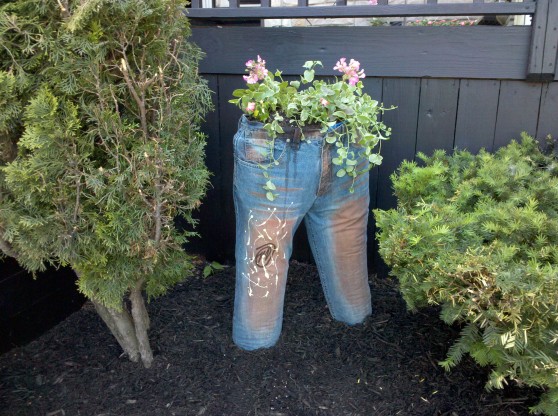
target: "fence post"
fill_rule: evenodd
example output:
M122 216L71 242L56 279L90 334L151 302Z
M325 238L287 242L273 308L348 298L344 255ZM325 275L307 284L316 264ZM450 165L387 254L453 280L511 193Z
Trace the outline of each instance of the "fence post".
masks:
M549 4L547 24L547 31L544 49L543 70L543 74L549 74L556 75L556 70L558 51L558 0L549 0Z
M537 0L536 9L532 24L532 33L529 58L526 79L528 81L537 81L548 82L554 80L556 69L556 65L558 41L558 0Z

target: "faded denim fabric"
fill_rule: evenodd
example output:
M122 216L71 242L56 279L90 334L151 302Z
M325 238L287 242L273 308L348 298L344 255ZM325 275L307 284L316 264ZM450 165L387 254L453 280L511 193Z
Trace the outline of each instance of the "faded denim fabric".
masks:
M274 201L267 200L263 187L267 180L258 164L269 164L270 151L267 132L262 128L262 123L250 121L243 116L234 139L234 199L236 215L236 281L233 323L233 340L238 347L248 350L270 347L276 343L281 333L285 290L289 261L292 250L293 235L304 217L308 237L332 318L352 325L360 323L371 313L371 299L368 281L366 250L367 237L366 233L369 208L369 173L359 175L354 183L355 193L349 193L353 178L347 176L340 178L335 175L338 169L331 161L336 155L335 146L327 143L319 128L303 127L304 140L300 142L300 129L292 129L275 139L274 156L280 165L271 167L268 172L277 188L278 195ZM357 169L361 170L367 165L365 160Z

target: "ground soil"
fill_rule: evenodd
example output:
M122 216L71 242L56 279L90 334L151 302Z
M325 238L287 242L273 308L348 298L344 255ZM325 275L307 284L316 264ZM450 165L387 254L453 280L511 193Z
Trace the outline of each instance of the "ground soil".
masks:
M480 368L468 358L450 373L446 373L437 363L444 358L459 329L446 326L438 317L438 309L432 308L414 314L408 313L393 281L371 277L374 313L363 325L352 327L333 321L328 312L315 266L292 261L289 274L282 337L274 348L252 352L241 351L231 342L231 321L234 293L234 267L206 278L194 277L178 286L168 295L150 303L149 310L152 320L151 340L156 355L153 368L145 369L121 356L119 348L89 303L50 331L26 346L14 349L0 356L0 415L72 415L287 415L299 416L312 415L336 416L353 415L429 415L465 416L527 415L529 406L536 402L539 391L510 385L503 391L488 392L483 389L488 370Z

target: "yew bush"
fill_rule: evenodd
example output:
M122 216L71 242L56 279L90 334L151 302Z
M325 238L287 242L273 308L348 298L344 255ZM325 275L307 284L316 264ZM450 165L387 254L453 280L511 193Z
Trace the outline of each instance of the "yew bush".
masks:
M380 254L391 268L391 273L399 279L402 294L411 311L426 305L441 305L441 318L447 323L462 325L461 335L441 365L448 370L456 365L467 353L481 365L492 366L487 388L502 388L509 378L525 385L542 387L545 391L540 403L531 410L558 415L558 157L552 153L542 154L536 141L524 134L522 143L514 142L492 154L482 150L477 156L461 150L451 156L437 150L430 158L420 153L423 164L405 161L391 178L398 201L397 209L385 211L376 210Z

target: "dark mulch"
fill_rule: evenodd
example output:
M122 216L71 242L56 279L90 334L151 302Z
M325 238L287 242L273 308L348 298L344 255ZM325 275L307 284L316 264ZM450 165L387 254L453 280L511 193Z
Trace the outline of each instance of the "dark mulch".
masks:
M371 278L374 313L363 326L351 327L332 321L325 305L315 266L292 262L286 296L283 335L275 348L248 353L237 349L231 341L231 318L234 293L234 269L230 268L206 279L192 278L149 306L153 324L151 336L156 358L153 367L147 370L120 357L119 348L89 304L41 337L24 347L17 348L0 356L0 415L7 415L271 415L405 415L444 415L453 416L476 415L528 415L528 407L537 401L537 391L510 386L504 391L488 393L483 388L487 372L467 359L448 375L438 365L459 331L442 323L435 308L409 314L392 280Z

